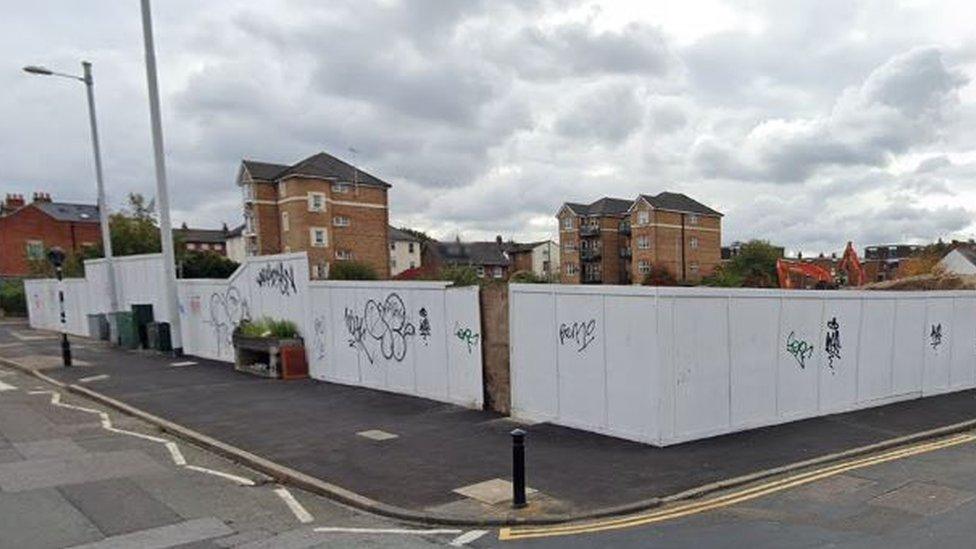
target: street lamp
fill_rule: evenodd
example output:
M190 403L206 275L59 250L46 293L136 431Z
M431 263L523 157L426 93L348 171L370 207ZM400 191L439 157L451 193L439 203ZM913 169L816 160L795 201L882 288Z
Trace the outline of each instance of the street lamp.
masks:
M62 357L64 367L72 366L70 344L67 337L66 320L66 316L64 302L63 279L63 265L66 255L64 251L59 247L52 247L48 252L48 260L54 266L58 283L58 297L60 310L61 342Z
M86 87L92 142L94 154L97 188L97 197L104 254L107 261L108 276L107 276L109 299L109 313L118 311L116 284L108 214L108 208L106 204L100 148L93 91L93 80L90 62L82 61L83 76L56 72L42 66L29 65L22 68L25 72L36 75L47 76L58 76L83 82Z

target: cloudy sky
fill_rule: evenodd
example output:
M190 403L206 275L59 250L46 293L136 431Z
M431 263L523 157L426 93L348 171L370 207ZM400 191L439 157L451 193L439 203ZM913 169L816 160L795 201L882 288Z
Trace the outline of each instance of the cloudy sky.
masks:
M542 2L502 1L155 0L154 13L174 222L206 227L240 222L240 195L233 182L241 157L289 164L324 149L394 184L389 198L393 223L427 230L436 236L541 238L555 233L554 214L562 202L672 190L683 192L725 213L723 240L762 238L808 252L839 250L848 239L859 245L976 237L976 40L973 2L731 1ZM130 190L152 195L154 185L138 1L124 0L4 2L0 45L0 193L45 190L64 201L94 201L94 180L82 85L66 80L26 75L20 66L41 63L55 70L79 71L82 58L93 61L110 203L117 206Z

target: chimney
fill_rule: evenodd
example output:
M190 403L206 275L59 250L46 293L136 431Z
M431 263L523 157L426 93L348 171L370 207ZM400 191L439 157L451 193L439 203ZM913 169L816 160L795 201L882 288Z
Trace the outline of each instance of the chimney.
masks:
M33 192L33 198L32 202L52 202L50 194L43 192Z
M501 235L497 235L496 238L496 242L499 246L500 245L503 243L503 239Z
M23 195L18 194L14 194L8 193L3 203L2 210L11 212L25 205L25 200Z

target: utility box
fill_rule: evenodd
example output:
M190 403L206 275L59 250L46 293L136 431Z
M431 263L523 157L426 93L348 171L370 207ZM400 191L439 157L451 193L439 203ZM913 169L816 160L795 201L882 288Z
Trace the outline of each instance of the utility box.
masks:
M147 329L148 325L154 321L153 308L152 304L132 304L131 309L136 331L137 331L138 343L141 348L146 349L151 348L149 342Z
M121 311L112 313L115 323L118 339L112 342L121 347L131 349L137 348L139 344L139 335L133 317L133 313Z
M110 336L109 323L105 314L87 314L89 335L93 339L108 341Z
M147 326L147 331L149 348L163 352L168 352L172 351L172 346L170 329L170 325L166 322L150 322Z

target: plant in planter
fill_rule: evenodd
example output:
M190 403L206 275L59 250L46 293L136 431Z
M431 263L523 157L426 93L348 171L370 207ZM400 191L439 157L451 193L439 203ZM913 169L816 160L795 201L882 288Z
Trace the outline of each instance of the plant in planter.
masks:
M235 369L266 377L287 379L307 377L307 365L305 360L304 345L295 323L287 320L277 320L267 317L263 317L256 320L242 322L233 332L233 340L235 351Z

